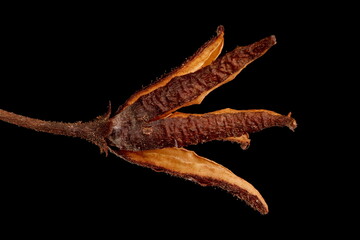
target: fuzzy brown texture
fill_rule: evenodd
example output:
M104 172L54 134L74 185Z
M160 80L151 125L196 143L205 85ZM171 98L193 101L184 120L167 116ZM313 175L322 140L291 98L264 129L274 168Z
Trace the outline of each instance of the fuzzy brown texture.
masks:
M26 128L32 129L32 130L66 136L82 138L91 142L98 146L102 152L107 152L108 148L105 137L109 135L111 131L112 126L109 120L110 110L105 115L97 117L95 120L88 122L63 123L63 122L46 121L23 116L10 112L0 109L0 120Z
M204 98L212 91L235 78L247 65L261 56L273 46L276 42L275 36L270 36L247 46L239 47L217 59L223 47L224 41L224 29L221 25L217 30L217 35L207 42L191 57L182 65L149 86L134 94L116 111L114 116L110 117L110 111L90 122L82 122L68 123L44 121L23 116L0 109L0 120L23 127L39 131L55 134L83 138L99 146L102 151L109 151L122 158L132 163L193 181L203 186L212 186L221 188L228 191L248 204L256 210L263 214L268 213L268 206L259 192L249 183L221 165L200 156L181 147L216 140L222 140L236 142L244 149L248 148L250 143L249 134L257 132L270 127L287 127L293 131L296 127L296 120L289 115L283 115L267 110L240 110L226 109L204 114L188 114L175 111L183 107L201 103Z
M181 107L189 105L204 93L217 87L230 78L233 74L237 74L250 63L262 55L271 47L276 43L275 36L271 36L245 47L238 47L232 51L226 54L209 65L195 72L180 76L175 77L163 87L160 87L153 91L141 97L124 111L119 113L119 118L123 115L128 113L132 114L134 118L140 121L148 121L167 113L172 112Z
M254 133L270 127L288 127L292 129L296 127L295 120L289 116L282 115L266 110L248 110L246 111L235 111L227 113L217 114L208 114L190 115L187 117L177 117L161 119L147 123L139 122L133 122L123 126L113 131L109 138L119 149L133 151L139 151L153 149L172 147L182 147L215 140L221 140L230 137L239 137L247 133Z
M224 27L220 25L217 29L217 35L215 36L200 47L191 57L187 58L185 62L180 66L174 69L157 80L145 88L135 93L122 105L118 109L116 113L117 114L121 112L126 108L134 104L140 98L145 95L149 94L155 90L164 86L178 76L182 76L196 71L211 64L220 54L224 44Z

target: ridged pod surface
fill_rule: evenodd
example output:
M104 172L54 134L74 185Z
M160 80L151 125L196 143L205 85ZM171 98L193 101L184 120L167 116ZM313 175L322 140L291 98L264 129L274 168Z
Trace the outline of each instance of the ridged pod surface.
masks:
M223 140L239 143L242 149L247 149L250 143L249 134L257 132L270 127L287 127L293 131L296 127L296 122L290 114L284 115L268 110L243 110L225 109L203 114L191 114L176 112L180 108L200 103L211 91L232 80L250 63L260 57L277 42L274 36L270 36L247 46L238 47L218 58L224 44L224 29L221 25L217 30L217 35L207 42L192 56L183 64L147 87L134 94L111 116L111 106L106 114L88 122L65 123L40 120L20 115L0 109L0 120L34 130L56 134L83 138L99 146L102 152L110 152L132 163L193 181L203 186L209 186L218 187L226 190L244 201L262 214L268 213L268 207L263 197L251 184L239 177L223 166L183 148L187 146L215 140Z

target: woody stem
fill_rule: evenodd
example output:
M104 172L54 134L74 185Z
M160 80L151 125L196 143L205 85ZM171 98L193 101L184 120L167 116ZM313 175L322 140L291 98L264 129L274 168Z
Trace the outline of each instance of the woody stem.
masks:
M82 122L68 123L48 121L41 120L28 117L20 115L0 109L0 120L22 127L31 129L37 131L55 134L82 138L92 142L100 146L103 145L103 140L109 130L110 124L109 119L100 118L93 121L87 122Z

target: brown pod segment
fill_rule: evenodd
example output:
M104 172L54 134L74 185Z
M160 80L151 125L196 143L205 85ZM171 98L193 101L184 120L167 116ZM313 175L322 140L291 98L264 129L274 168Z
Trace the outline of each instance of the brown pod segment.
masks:
M247 149L250 143L249 134L257 132L270 127L287 127L293 131L296 127L296 121L290 114L284 115L268 110L243 110L225 109L203 114L191 114L176 112L180 108L200 103L211 91L232 80L250 63L260 57L276 44L275 36L269 36L249 45L238 47L218 58L224 45L224 29L221 25L217 30L217 35L207 42L192 56L182 65L152 84L131 96L111 117L111 106L106 114L88 122L65 123L40 120L23 116L0 109L0 120L34 130L56 134L83 138L99 146L102 152L110 152L132 163L193 181L203 186L211 186L223 189L244 201L262 214L268 213L268 207L263 197L252 185L223 166L183 148L187 146L215 140L221 140L239 143L242 149Z
M211 186L221 188L231 193L235 196L245 201L249 205L264 215L268 212L268 207L265 201L258 191L249 183L243 179L237 176L228 169L223 166L203 157L199 156L192 151L181 148L165 148L163 149L149 150L133 152L127 151L116 151L115 153L129 161L138 165L151 168L156 171L160 171L192 181L204 186Z
M276 40L274 36L270 36L250 45L243 47L238 47L212 63L194 72L184 75L174 77L164 85L146 94L139 97L126 111L120 112L117 118L121 118L124 114L133 114L136 119L147 121L162 117L180 108L195 104L200 104L206 95L218 87L234 79L236 75L250 63L261 56L271 47L276 44Z
M167 118L157 120L146 123L136 122L132 125L113 131L109 138L119 149L134 151L138 151L172 147L182 147L215 140L229 140L226 138L246 136L246 134L258 132L266 128L277 126L281 127L285 126L293 130L296 126L296 122L290 115L286 116L267 110L248 110L242 111L230 109L225 109L217 112L202 114L192 114L176 113Z

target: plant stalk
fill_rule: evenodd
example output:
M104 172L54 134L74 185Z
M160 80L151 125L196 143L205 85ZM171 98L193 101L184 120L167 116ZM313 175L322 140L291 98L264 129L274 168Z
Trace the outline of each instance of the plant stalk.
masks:
M30 129L41 132L51 133L51 134L68 136L81 138L89 141L99 146L102 151L107 151L107 144L105 139L109 134L111 130L111 122L109 119L109 114L99 117L92 121L86 122L63 123L63 122L46 121L28 117L17 114L0 109L0 120L22 127Z

